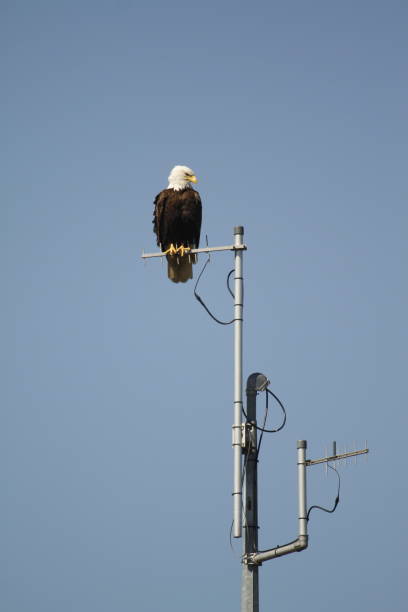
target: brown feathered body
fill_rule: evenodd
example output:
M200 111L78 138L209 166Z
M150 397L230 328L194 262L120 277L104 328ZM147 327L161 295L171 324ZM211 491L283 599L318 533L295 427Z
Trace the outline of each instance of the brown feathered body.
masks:
M156 197L154 203L154 216L153 221L154 231L157 237L157 244L163 252L169 249L171 243L176 247L181 246L195 248L199 247L202 213L202 205L199 193L190 187L179 190L168 188L160 192ZM176 283L185 282L193 277L192 264L197 262L197 255L167 255L169 279Z

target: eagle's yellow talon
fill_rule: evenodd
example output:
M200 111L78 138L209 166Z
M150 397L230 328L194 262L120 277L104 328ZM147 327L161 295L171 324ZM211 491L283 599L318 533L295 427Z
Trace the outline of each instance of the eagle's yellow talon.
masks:
M178 253L182 256L186 256L185 255L190 252L191 248L190 247L186 247L183 245L182 245L177 249Z
M170 247L165 251L164 252L165 255L176 255L178 252L178 248L177 248L172 244L170 244Z

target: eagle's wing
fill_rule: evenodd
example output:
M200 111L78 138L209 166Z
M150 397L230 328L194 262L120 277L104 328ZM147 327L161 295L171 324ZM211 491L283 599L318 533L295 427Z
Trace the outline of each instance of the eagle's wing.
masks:
M198 192L194 190L194 194L196 202L196 206L193 212L195 227L195 233L194 240L195 248L199 248L200 236L201 227L202 219L202 205L200 196Z
M164 234L162 220L166 204L166 189L157 195L154 201L153 227L153 228L157 238L157 244L160 248L166 241L166 236L162 235Z

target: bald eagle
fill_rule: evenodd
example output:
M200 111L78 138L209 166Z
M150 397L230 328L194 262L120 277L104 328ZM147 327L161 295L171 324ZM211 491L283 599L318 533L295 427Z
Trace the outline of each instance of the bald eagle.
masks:
M189 254L189 250L199 247L202 212L201 198L198 192L191 187L191 183L196 183L197 179L193 171L189 167L177 165L172 170L168 178L169 182L168 187L159 193L154 200L154 212L153 223L154 231L157 237L157 244L166 255L168 263L168 278L176 283L185 282L193 277L192 266L197 260L197 255Z

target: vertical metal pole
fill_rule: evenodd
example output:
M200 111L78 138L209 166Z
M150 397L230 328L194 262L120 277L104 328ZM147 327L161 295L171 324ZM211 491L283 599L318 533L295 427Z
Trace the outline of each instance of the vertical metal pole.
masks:
M242 337L243 315L243 250L236 250L235 253L234 316L234 407L233 438L232 442L233 448L233 537L237 538L241 537L242 529L242 519L241 458L242 453L241 436L242 410ZM234 228L234 246L241 246L243 242L244 227L238 226Z
M258 551L258 510L257 487L257 430L253 427L246 445L245 464L244 492L243 496L244 506L243 529L244 527L243 548L244 560L250 554ZM242 569L241 594L241 612L259 612L259 588L258 565L249 565L243 562ZM258 386L268 380L261 374L255 373L248 377L246 390L247 398L247 422L256 425L256 399Z
M298 440L297 444L298 454L297 462L298 468L298 509L299 531L299 539L303 539L306 538L306 545L307 543L307 503L306 480L306 456L307 440Z

